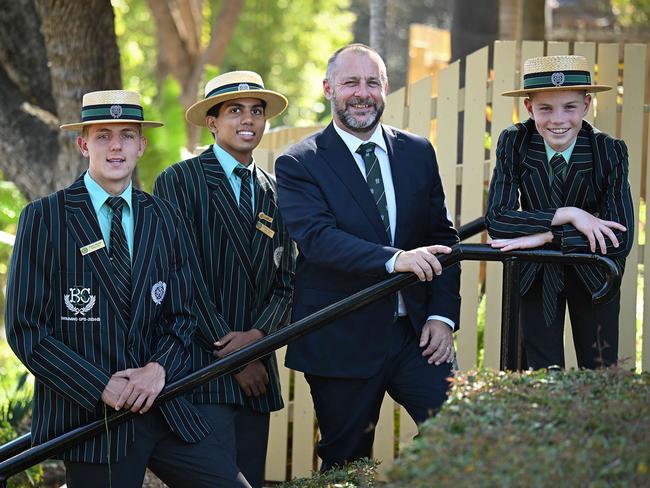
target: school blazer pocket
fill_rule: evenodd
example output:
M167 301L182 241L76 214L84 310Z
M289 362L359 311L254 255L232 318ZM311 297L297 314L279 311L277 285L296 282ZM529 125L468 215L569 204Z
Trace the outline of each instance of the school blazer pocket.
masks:
M54 328L54 336L74 349L79 350L81 343L86 341L85 337L99 332L106 324L102 323L100 308L101 291L97 281L91 272L71 272L64 270L55 273L55 279L58 283L58 296L54 296L55 307Z

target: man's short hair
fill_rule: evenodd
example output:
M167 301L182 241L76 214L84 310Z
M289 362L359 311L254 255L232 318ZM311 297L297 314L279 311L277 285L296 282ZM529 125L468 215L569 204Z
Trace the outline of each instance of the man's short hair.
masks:
M378 52L369 46L362 43L353 43L342 47L335 51L329 59L327 65L326 74L326 78L331 84L333 81L332 77L334 72L334 66L338 57L342 52L350 50L355 52L364 53L371 53L376 55L380 59L383 66L383 70L381 70L380 75L382 79L381 81L385 84L387 83L387 72L384 60Z
M586 91L588 90L563 90L566 91L573 91L581 94L583 97L588 95L589 93ZM527 93L525 97L532 101L533 97L537 94L542 92L531 92L533 93ZM556 90L559 91L561 90Z
M89 133L89 129L92 124L87 124L82 127L81 133L81 137L85 139L88 138ZM140 124L137 124L137 131L139 136L143 135L142 134L142 128Z

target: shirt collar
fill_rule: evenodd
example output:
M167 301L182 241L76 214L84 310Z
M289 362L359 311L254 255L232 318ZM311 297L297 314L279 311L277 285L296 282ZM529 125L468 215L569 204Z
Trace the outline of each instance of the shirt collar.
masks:
M255 164L254 160L249 166L245 166L237 161L232 155L222 148L215 142L212 146L214 155L218 160L225 172L227 177L231 178L234 170L237 166L242 167L248 170L253 174L255 168Z
M560 153L564 158L567 163L569 162L574 148L577 141L577 137L570 146L566 149ZM548 145L546 141L544 141L545 149L546 149L547 161L550 162L553 157L557 152L552 148Z
M111 195L93 179L88 171L84 175L84 183L88 191L95 212L97 215L106 201ZM132 182L130 181L127 187L119 196L125 200L130 211L132 208Z
M373 142L387 154L388 153L386 143L383 137L383 133L381 124L378 124L369 139L365 141L342 129L334 122L332 122L334 128L352 154L355 154L360 145L369 142Z

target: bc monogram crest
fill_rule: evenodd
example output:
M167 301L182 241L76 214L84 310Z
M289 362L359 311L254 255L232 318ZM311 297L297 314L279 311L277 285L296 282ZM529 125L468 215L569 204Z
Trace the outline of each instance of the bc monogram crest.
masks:
M84 315L92 309L96 301L95 295L92 295L90 288L77 286L69 288L69 294L64 295L64 302L67 308L76 315Z

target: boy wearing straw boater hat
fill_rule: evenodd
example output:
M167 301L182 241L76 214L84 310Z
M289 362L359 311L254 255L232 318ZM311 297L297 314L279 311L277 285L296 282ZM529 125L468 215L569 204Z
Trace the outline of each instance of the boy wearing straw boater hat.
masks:
M261 76L251 71L234 71L212 78L205 87L205 97L187 109L186 117L191 123L208 128L216 141L198 156L173 165L159 176L154 187L154 193L173 202L191 224L191 233L194 240L192 263L198 321L198 328L193 347L193 367L199 368L273 332L287 319L292 294L294 267L292 245L279 212L274 178L255 163L252 153L262 138L267 120L282 113L288 104L283 95L265 88ZM248 364L238 373L205 384L193 392L193 399L236 456L237 464L251 485L256 488L263 485L270 412L283 407L275 355Z
M496 165L490 186L486 219L492 247L506 251L546 246L568 252L598 253L613 258L622 273L633 242L634 213L628 178L628 153L625 143L599 131L582 119L588 112L592 99L590 93L610 90L608 86L592 84L587 60L580 56L548 56L529 59L524 64L523 89L502 93L506 96L525 96L524 103L530 119L503 130L497 145ZM593 304L590 297L604 282L603 272L594 266L523 263L522 268L520 317L528 366L539 369L553 365L564 366L563 329L566 303L568 304L578 365L587 368L612 365L617 361L620 293L606 304Z
M79 131L77 145L90 166L71 186L28 204L21 214L8 279L6 314L7 341L36 378L32 430L32 442L37 445L124 408L142 414L56 455L65 463L67 487L97 486L141 487L147 465L170 486L246 486L232 463L206 421L189 401L179 397L152 409L152 404L165 385L186 375L190 366L189 344L197 322L192 310L192 292L187 245L189 239L183 217L171 204L132 187L131 178L136 162L147 146L141 129L163 124L145 119L138 93L119 90L90 92L83 96L82 122L62 125L61 129ZM221 449L222 462L206 458Z

